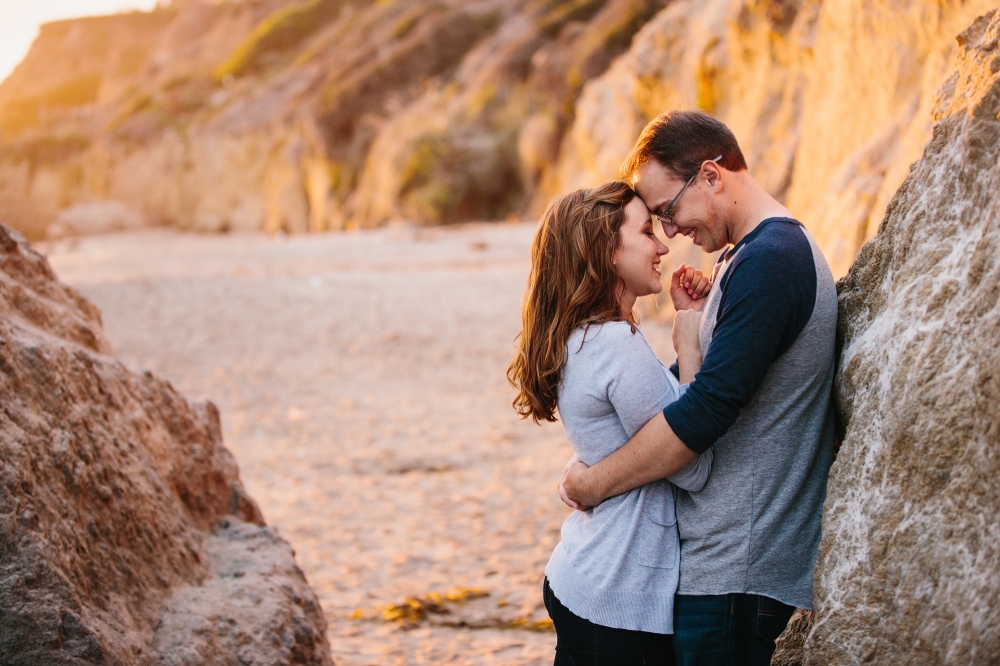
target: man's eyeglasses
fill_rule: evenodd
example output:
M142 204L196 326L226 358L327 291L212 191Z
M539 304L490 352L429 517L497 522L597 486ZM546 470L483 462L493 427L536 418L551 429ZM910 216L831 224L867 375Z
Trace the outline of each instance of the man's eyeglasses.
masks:
M673 224L671 213L682 195L685 191L692 183L700 172L700 168L699 171L692 175L687 181L684 186L680 191L666 207L662 213L651 213L652 220L661 224ZM720 155L711 161L717 163L724 157Z

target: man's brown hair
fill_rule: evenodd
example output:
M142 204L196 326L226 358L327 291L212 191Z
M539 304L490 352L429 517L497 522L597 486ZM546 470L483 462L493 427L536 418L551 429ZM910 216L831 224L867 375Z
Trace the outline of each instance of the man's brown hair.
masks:
M507 372L508 380L518 392L512 404L522 418L530 417L535 421L555 421L559 384L566 357L568 338L578 328L610 321L628 321L634 326L636 322L633 313L623 316L620 310L620 298L624 286L613 265L614 253L620 242L620 229L626 218L626 207L636 193L624 182L612 182L593 189L578 190L554 199L543 216L531 247L531 272L522 307L522 330L515 342L515 354Z
M679 180L686 180L698 172L704 162L722 156L719 165L730 171L741 171L747 169L746 161L735 137L726 125L705 112L675 110L661 114L647 124L621 168L620 176L624 182L633 183L635 176L641 167L654 160Z

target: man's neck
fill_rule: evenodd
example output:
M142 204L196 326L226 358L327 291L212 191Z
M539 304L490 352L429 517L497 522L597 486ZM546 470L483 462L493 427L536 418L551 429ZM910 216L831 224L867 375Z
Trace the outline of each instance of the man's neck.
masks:
M772 197L745 172L741 172L734 187L736 191L731 211L731 225L727 225L729 233L729 242L734 245L738 243L760 225L764 220L775 217L791 217L790 211Z

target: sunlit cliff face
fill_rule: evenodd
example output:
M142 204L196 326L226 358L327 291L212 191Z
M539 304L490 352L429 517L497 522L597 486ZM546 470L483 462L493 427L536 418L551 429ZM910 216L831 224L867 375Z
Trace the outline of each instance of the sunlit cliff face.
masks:
M25 56L37 34L41 24L68 18L98 15L134 10L150 10L157 4L155 0L43 0L27 3L14 0L2 0L0 4L0 11L4 19L0 24L0 81L4 80Z
M40 237L58 219L66 233L89 233L105 221L167 224L203 230L324 231L404 219L426 224L538 215L553 195L613 179L642 127L660 111L693 106L711 112L735 131L756 182L790 209L819 241L836 275L842 275L882 219L887 202L927 143L936 91L957 51L955 36L996 1L877 0L748 2L725 0L600 0L588 3L493 0L478 3L372 2L268 0L222 4L189 0L151 12L47 25L22 65L0 88L0 217ZM707 249L706 231L693 230L700 247Z
M585 82L604 72L616 56L626 51L635 33L664 6L666 0L488 0L478 3L354 0L227 2L189 0L161 5L156 11L45 25L29 56L0 90L0 216L40 238L56 220L59 233L89 233L110 217L210 231L241 230L300 232L374 226L399 218L426 225L523 216L557 158L560 139ZM92 207L113 200L132 212L110 216Z
M564 137L552 191L570 190L613 178L642 128L654 115L672 108L700 108L710 112L734 130L754 180L792 212L816 238L837 277L845 273L862 245L875 234L891 197L931 137L931 121L937 91L958 51L956 37L978 16L996 7L995 0L939 3L922 0L876 0L752 2L733 3L726 0L675 0L645 26L626 53L603 75L587 85L575 107L574 121ZM686 243L670 244L676 258Z

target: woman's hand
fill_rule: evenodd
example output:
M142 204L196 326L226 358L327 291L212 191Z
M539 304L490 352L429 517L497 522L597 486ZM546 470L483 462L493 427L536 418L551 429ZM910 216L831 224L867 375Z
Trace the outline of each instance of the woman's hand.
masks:
M585 511L593 507L584 505L570 498L566 488L567 477L573 473L582 469L588 469L587 465L581 461L575 452L564 467L562 476L558 488L559 494L561 499L566 505L575 510Z
M700 309L678 310L675 316L672 333L673 343L678 356L679 380L681 384L691 383L700 369L702 361L702 354L699 333L702 315Z
M699 311L703 308L705 298L712 286L712 282L700 269L682 263L671 275L669 292L672 303L677 311L692 309Z

